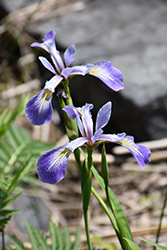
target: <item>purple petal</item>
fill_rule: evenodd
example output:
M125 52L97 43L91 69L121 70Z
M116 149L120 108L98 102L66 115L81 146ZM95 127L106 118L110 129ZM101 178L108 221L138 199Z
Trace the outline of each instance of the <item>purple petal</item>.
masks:
M119 133L117 134L101 134L103 135L99 136L98 141L105 142L119 142L121 141L125 138L126 134L124 133Z
M91 138L93 135L93 123L92 116L90 112L91 107L92 109L92 104L85 104L87 105L83 106L81 111L82 115L82 119L84 130L86 134L85 136L89 138L90 141L91 139Z
M111 114L111 102L107 102L106 104L102 106L102 107L98 112L96 120L96 126L95 130L98 130L99 128L103 128L108 122L110 118Z
M118 91L124 88L123 83L123 79L122 74L119 69L113 67L110 61L103 61L95 64L94 65L89 72L90 75L93 75L98 78L102 81L110 88L116 91Z
M72 151L72 152L77 148L83 145L87 142L89 141L89 139L85 137L80 137L76 139L67 144L66 147Z
M52 60L58 73L60 74L64 67L64 65L62 59L60 55L60 52L56 50L53 48L51 48L50 52Z
M43 39L42 38L43 43L40 43L36 42L32 44L31 43L31 47L39 47L45 50L50 53L51 46L52 48L53 46L55 50L56 49L55 44L54 37L55 39L56 32L52 30L50 31L45 35Z
M53 41L55 37L56 33L54 30L49 31L43 38L42 41L44 42L48 42L48 43Z
M42 125L42 124L51 122L53 118L53 111L51 102L52 96L52 92L46 89L42 89L39 93L31 98L26 105L25 110L25 114L28 120L34 125Z
M74 60L75 58L76 53L76 49L74 44L73 44L69 46L66 50L64 54L64 58L66 66L67 67L69 67Z
M90 69L83 65L79 66L77 66L71 67L72 70L70 75L72 76L76 75L80 75L84 76L88 73Z
M62 81L63 77L59 75L57 75L53 77L48 81L46 81L44 89L47 89L53 93L54 92L56 87L58 86L61 81Z
M62 70L61 75L64 76L65 79L67 79L71 73L72 69L73 68L66 68Z
M65 144L64 146L58 147L51 150L45 153L39 157L37 164L37 170L40 180L47 183L54 184L62 180L64 177L66 173L67 165L68 158L71 152L68 148L65 148Z
M49 53L50 53L52 59L56 69L58 73L60 73L64 67L64 65L60 55L59 51L56 50L55 39L56 32L52 30L46 34L43 39L42 38L43 43L38 43L36 42L31 45L33 47L39 47L45 50Z
M92 144L93 144L98 140L101 135L102 135L103 131L100 127L98 130L97 129L91 139L92 140Z
M65 106L63 109L68 115L70 118L74 120L74 119L78 119L77 120L78 127L82 136L83 136L85 135L83 125L81 119L80 120L81 113L79 112L79 108L76 108L72 106Z
M151 161L150 158L151 153L150 151L147 147L140 145L138 145L134 143L134 137L132 136L125 136L125 138L121 141L119 143L131 152L134 157L140 166L143 167L148 163Z
M55 70L49 61L44 57L40 56L39 59L45 68L46 68L54 74L56 74L56 71Z
M69 106L71 105L67 106L64 106L63 110L65 111L72 120L76 119L76 118L81 116L80 112L79 112L78 108L77 108L73 106Z

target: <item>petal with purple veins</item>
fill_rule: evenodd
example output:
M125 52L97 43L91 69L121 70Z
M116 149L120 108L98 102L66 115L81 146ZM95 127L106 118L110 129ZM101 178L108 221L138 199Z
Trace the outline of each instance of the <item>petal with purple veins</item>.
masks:
M75 58L76 53L76 49L74 44L73 44L69 46L66 50L64 54L64 58L66 66L67 67L69 67L74 60Z
M25 114L28 120L34 125L42 125L42 124L51 122L53 118L53 112L51 100L52 98L52 92L47 89L42 89L39 93L31 98L26 105L25 110Z
M122 74L118 68L113 67L110 61L101 61L103 62L96 63L91 69L88 74L92 75L98 78L102 81L110 88L116 91L118 91L124 88L123 83L123 79Z
M49 53L50 53L51 48L54 47L54 51L56 49L55 44L54 37L55 39L56 32L52 30L50 31L45 35L43 39L42 38L43 43L33 42L35 43L31 44L31 47L39 47L45 50Z
M106 104L102 106L102 107L98 112L96 120L96 126L95 130L98 130L99 128L103 128L108 122L110 118L111 114L111 102L107 102Z
M71 152L70 149L66 148L65 149L65 144L64 146L58 147L51 150L45 153L39 157L37 164L37 170L39 177L42 182L50 183L51 184L55 184L63 179L66 173L67 165L68 158Z

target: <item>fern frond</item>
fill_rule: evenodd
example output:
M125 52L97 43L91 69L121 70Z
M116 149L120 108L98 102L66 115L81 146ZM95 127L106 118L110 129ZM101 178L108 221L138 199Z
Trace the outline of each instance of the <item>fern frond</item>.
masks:
M19 116L23 115L25 111L25 105L29 98L29 96L25 97L26 96L22 96L13 110L9 112L6 108L0 116L0 137L5 136L3 135L7 132L6 131L11 123Z
M28 221L26 223L26 229L28 233L30 239L31 245L32 243L33 250L39 250L39 244L37 242L36 233L35 235L34 229Z
M81 233L79 227L76 228L75 236L75 240L71 248L71 250L78 250L80 243L80 235Z
M49 250L49 246L48 246L45 238L42 234L38 229L34 229L35 234L38 242L42 249L43 250Z
M5 209L7 210L1 210L0 213L0 217L3 216L7 216L21 212L20 210L9 210Z
M16 248L14 249L21 250L28 250L28 248L24 247L23 243L19 240L17 239L13 236L9 236L12 243Z

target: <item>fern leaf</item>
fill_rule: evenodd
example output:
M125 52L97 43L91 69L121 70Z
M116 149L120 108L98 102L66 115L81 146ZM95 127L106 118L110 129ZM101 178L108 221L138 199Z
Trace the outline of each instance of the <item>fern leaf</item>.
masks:
M25 111L25 105L29 98L28 95L25 99L25 96L22 96L13 110L9 112L6 108L0 116L0 137L4 136L4 133L5 135L7 129L12 122L19 116L23 115Z
M26 229L28 233L30 239L31 245L32 243L33 250L39 250L39 246L38 245L36 236L34 232L34 229L28 221L26 221Z
M9 236L12 243L16 248L18 250L26 250L29 248L24 247L23 243L19 240L15 238L16 237L9 235L11 236Z
M0 212L0 216L7 216L21 212L20 210L1 210Z
M64 242L63 233L60 228L57 227L56 229L57 239L57 246L56 250L65 250L63 249L64 245Z
M38 229L34 229L35 234L39 244L42 248L42 250L49 250L49 248L46 242L46 240L44 236L42 234Z
M3 208L15 201L20 195L22 192L19 193L13 197L9 199L6 201L5 201L1 204L1 208Z
M77 250L79 248L80 242L80 231L79 226L76 230L75 236L75 240L72 246L71 250Z
M56 228L55 224L51 221L49 223L49 228L51 236L52 246L52 250L55 250L56 248Z
M2 232L5 224L7 224L11 217L12 216L8 216L8 217L1 219L0 220L0 232Z
M64 227L63 233L64 243L64 248L62 249L67 250L71 250L71 242L70 235L69 231L67 227Z

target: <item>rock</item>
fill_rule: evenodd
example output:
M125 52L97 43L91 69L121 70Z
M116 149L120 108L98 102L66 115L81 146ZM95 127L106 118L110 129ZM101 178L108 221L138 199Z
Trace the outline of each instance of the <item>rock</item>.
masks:
M124 132L135 136L137 141L165 138L167 132L167 85L166 81L167 75L167 2L155 0L144 1L120 0L107 0L103 1L97 0L92 1L81 1L86 5L82 10L68 13L65 16L48 19L28 27L29 32L43 35L53 28L57 32L56 41L63 50L72 43L76 44L77 52L76 59L74 63L79 64L94 63L103 60L110 60L114 66L120 69L123 73L125 89L117 93L109 89L97 79L91 76L81 77L74 77L71 81L70 86L74 102L77 106L81 106L88 102L95 104L94 115L101 106L110 99L113 103L113 112L111 120L105 132Z

